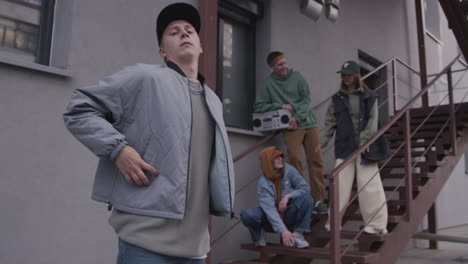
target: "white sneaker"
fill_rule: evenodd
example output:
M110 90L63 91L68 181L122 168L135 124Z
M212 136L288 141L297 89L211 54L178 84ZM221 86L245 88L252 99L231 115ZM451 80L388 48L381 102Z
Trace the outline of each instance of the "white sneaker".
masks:
M364 232L370 234L386 234L388 233L387 229L384 229L380 230L376 229L373 227L369 226L365 226L363 229Z
M295 247L300 248L304 248L309 247L309 244L305 239L302 232L293 231L295 232L293 233L294 243Z
M260 237L258 241L255 242L255 246L262 247L266 246L267 242L266 244L265 234L263 229L261 229Z

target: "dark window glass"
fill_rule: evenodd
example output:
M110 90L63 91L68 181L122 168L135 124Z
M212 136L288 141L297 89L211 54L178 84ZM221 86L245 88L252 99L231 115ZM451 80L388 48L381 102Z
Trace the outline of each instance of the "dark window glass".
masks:
M52 28L53 9L54 1L48 0L0 0L0 55L22 60L28 60L47 65L49 65L50 43Z
M468 176L468 149L466 149L465 152L465 174L467 174Z
M426 30L430 32L433 36L440 40L441 36L440 35L440 26L439 9L439 5L438 1L432 0L426 0L424 1L425 5L425 18Z
M252 129L252 113L254 100L255 66L254 68L255 48L255 34L253 20L247 15L232 9L227 9L224 6L220 11L218 25L218 57L217 55L218 75L217 92L223 102L224 116L227 126L250 130Z

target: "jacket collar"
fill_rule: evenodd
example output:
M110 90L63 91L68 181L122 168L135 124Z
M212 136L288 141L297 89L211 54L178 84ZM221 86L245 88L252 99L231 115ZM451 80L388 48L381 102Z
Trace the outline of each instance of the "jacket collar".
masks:
M359 89L354 91L351 93L349 93L346 89L340 88L340 91L339 89L338 94L340 94L344 96L349 96L347 95L355 94L360 96L364 98L367 98L371 96L373 94L368 90L363 91L365 92L360 91Z
M177 64L169 60L166 60L166 64L167 66L181 75L185 77L188 77L185 74ZM199 73L198 72L197 78L199 82L200 82L203 87L205 83L205 78Z

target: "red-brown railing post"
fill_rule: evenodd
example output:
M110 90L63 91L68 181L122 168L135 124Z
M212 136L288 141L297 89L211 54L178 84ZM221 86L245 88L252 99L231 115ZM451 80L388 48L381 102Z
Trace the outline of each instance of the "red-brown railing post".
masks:
M214 52L204 52L200 55L199 72L202 73L205 78L206 84L214 91L216 91L217 75L216 61L217 51L217 36L218 32L217 27L218 23L217 19L218 5L217 0L204 0L199 2L199 9L201 21L202 27L201 25L200 40L203 45L203 49L207 51L210 50Z
M422 0L415 0L416 19L418 42L419 66L420 64L420 77L421 89L424 89L427 85L427 76L426 55L425 40L426 32L425 25L424 10ZM422 94L422 103L423 107L429 107L429 93Z
M406 218L409 222L410 218L413 196L413 192L412 181L413 180L412 173L412 168L411 137L410 114L410 109L407 109L405 113L405 123L404 132L406 145L405 161L406 183Z
M339 179L338 175L331 174L329 183L330 197L330 225L331 239L330 244L331 264L340 264L341 262L340 241L341 221L339 209L339 189L338 185L339 183Z
M454 106L453 88L452 77L452 72L451 67L449 67L447 72L447 76L448 90L449 100L450 122L450 133L451 139L452 155L456 155L457 151L456 142L456 120Z
M396 69L396 60L393 60L392 63L392 76L393 96L393 100L394 114L397 110L397 86Z
M203 44L203 48L206 50L212 50L216 51L217 39L217 0L207 0L203 1L199 1L199 9L201 20L202 25L200 35L200 39ZM207 85L214 91L216 91L216 52L205 52L201 54L199 68L199 72L203 73L206 80ZM211 253L208 253L206 260L207 264L211 264ZM209 231L212 235L211 225L212 227L212 220L210 216L209 223Z
M438 233L437 232L437 213L435 200L428 213L428 232L434 234ZM436 240L429 240L429 248L432 249L438 249L438 241Z

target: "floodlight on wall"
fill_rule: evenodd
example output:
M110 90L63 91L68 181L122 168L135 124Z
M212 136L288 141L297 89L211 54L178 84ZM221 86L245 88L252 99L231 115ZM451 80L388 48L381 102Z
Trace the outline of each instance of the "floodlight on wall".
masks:
M338 0L326 0L325 4L326 14L327 18L334 22L336 21L338 17L338 13L340 8L340 1Z
M317 21L319 18L322 12L324 3L323 0L302 0L301 5L301 12L307 16L315 21Z

